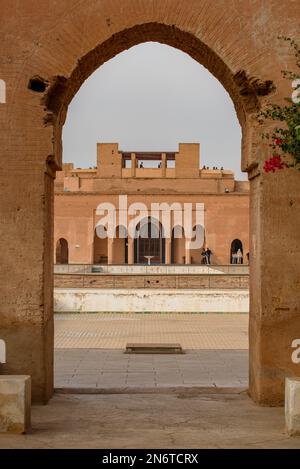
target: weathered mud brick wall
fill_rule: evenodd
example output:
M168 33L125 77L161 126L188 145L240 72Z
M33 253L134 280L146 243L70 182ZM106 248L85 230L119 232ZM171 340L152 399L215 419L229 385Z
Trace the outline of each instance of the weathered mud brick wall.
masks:
M291 342L299 336L300 326L299 296L300 260L299 240L300 218L299 184L300 173L286 169L278 176L261 174L262 162L266 154L255 119L256 112L272 93L272 100L280 102L291 92L290 84L281 77L280 71L294 66L293 55L286 45L278 42L278 34L297 37L299 29L299 3L292 0L189 0L105 0L98 2L41 0L38 4L35 0L2 0L1 7L0 78L5 81L7 90L6 104L0 104L0 159L1 223L0 328L2 337L7 343L7 363L5 373L31 374L34 400L47 402L53 391L52 251L53 202L52 189L55 170L61 167L61 133L69 102L87 77L104 62L131 46L146 41L159 41L181 49L205 66L224 86L233 100L242 129L242 168L248 171L251 182L251 247L250 378L250 394L258 402L273 405L282 403L284 376L300 375L299 366L291 362Z

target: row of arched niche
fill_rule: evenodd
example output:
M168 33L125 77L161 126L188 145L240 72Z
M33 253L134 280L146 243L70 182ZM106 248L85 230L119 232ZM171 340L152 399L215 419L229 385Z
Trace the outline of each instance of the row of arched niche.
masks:
M151 256L151 264L165 264L165 239L163 235L163 229L160 223L154 223L149 219L148 223L137 225L134 243L134 264L143 264L147 263L146 256ZM177 226L172 229L171 246L171 264L185 264L185 244L184 231L182 227ZM114 240L114 253L113 264L128 264L128 241L124 226L118 226L116 232L116 236ZM93 252L93 264L106 264L108 261L108 242L107 237L101 238L98 236L95 229ZM56 264L69 264L69 244L66 238L58 238L56 245ZM234 239L231 243L229 257L229 264L244 263L243 243L238 239ZM202 251L205 244L205 239L202 248L191 250L191 263L195 264L199 264L203 263Z

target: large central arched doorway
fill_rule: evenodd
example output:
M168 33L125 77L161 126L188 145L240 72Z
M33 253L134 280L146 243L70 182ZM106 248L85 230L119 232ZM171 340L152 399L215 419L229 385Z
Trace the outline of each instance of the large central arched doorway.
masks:
M136 227L135 248L135 264L165 264L165 240L163 234L163 230L161 225L155 218L148 217L140 222Z

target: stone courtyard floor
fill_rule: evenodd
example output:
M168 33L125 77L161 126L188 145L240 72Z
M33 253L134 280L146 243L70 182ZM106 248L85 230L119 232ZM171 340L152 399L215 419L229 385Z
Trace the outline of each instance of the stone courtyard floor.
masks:
M300 448L300 438L288 437L284 430L284 408L269 408L256 406L245 393L240 391L214 392L188 389L181 391L154 394L140 393L89 395L56 394L47 406L32 406L32 430L27 435L0 435L0 448L104 448L108 449L119 448Z
M248 314L226 314L168 313L83 313L77 314L63 313L55 314L55 348L89 348L112 349L124 349L128 342L151 342L170 343L179 342L185 349L248 349Z
M94 389L99 390L137 388L149 389L197 386L206 387L239 387L248 388L248 352L244 350L187 350L186 354L180 355L172 354L168 355L150 354L143 355L131 354L124 354L122 350L80 349L69 350L61 349L55 351L55 388L67 388L71 391L77 388L89 390Z
M46 406L36 405L32 406L32 429L27 435L0 435L0 448L202 448L300 448L300 438L289 437L284 430L284 408L259 407L249 398L245 389L247 385L248 363L247 315L163 315L121 315L101 314L77 315L57 315L55 319L55 374L56 386L61 388ZM187 352L183 355L125 355L123 350L127 342L180 342Z
M55 318L55 387L86 390L123 390L135 388L152 389L168 387L172 388L196 386L207 387L248 387L248 316L244 314L125 314L96 313L98 314L57 314ZM124 350L128 342L159 343L180 343L186 352L182 355L153 354L149 355L124 354Z

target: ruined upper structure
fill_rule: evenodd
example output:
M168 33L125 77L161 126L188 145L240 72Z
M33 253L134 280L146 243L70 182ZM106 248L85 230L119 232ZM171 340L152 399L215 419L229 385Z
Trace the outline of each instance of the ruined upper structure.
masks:
M56 186L56 191L87 192L99 192L114 190L129 192L136 191L170 192L211 193L238 192L247 192L249 187L248 181L236 181L232 170L200 168L200 143L179 143L179 148L177 152L126 152L119 150L118 143L97 143L97 167L87 169L75 168L72 163L63 164L63 171L57 173ZM132 179L136 180L134 185ZM173 184L176 178L176 185Z

